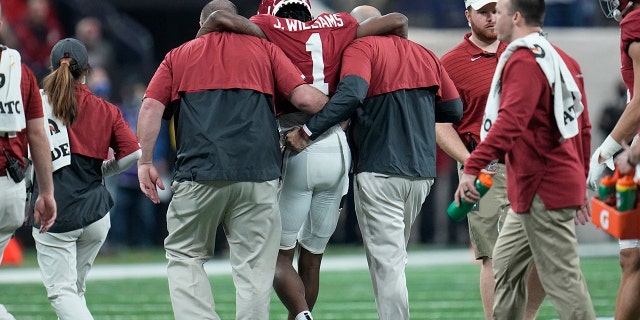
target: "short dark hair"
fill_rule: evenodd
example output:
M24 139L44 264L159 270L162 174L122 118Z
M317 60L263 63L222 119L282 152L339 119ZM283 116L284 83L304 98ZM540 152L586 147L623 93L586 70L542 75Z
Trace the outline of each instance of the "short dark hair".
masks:
M528 26L535 26L539 27L543 26L546 9L546 5L544 0L511 0L511 10L510 14L514 14L516 12L520 12L523 16Z
M279 9L276 15L277 17L294 19L305 22L310 21L313 19L311 14L308 9L304 5L296 3L292 3L284 5L281 9Z
M228 11L232 13L237 13L237 9L235 5L231 1L225 0L212 0L206 4L203 8L201 12L200 18L200 22L204 22L211 13L218 10L223 10Z

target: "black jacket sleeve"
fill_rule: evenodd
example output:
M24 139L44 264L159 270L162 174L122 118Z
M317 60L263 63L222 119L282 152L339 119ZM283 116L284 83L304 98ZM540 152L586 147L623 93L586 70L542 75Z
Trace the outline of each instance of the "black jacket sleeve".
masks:
M360 76L350 75L343 78L339 83L336 91L324 108L309 119L306 124L307 127L312 133L309 139L314 140L327 130L336 124L349 118L352 114L362 103L366 97L369 86L367 82Z
M460 98L455 99L447 101L437 101L435 108L435 121L439 123L457 123L461 120L463 113L463 106Z

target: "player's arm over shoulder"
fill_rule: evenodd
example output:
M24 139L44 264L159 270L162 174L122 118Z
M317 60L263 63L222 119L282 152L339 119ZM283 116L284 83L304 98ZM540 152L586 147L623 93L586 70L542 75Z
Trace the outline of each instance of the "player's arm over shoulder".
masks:
M208 33L218 31L226 31L235 33L251 35L266 39L266 36L259 26L242 16L225 10L218 10L211 13L207 18L197 33L196 38Z
M381 35L396 35L404 38L408 38L408 18L403 14L394 12L378 17L372 17L362 22L358 27L356 37L358 38L366 36Z

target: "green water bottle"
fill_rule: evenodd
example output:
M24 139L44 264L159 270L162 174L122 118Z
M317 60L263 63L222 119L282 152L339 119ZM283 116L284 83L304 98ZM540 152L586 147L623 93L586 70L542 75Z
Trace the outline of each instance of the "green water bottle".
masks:
M598 197L601 201L610 206L616 206L616 184L618 179L619 179L618 175L618 171L616 170L613 176L606 176L601 179L600 184L598 190Z
M450 218L458 222L463 220L474 206L475 202L470 203L460 199L460 206L456 206L455 201L452 201L447 210L447 213ZM484 173L480 173L477 178L475 182L475 186L481 197L488 192L491 187L493 183L491 175Z

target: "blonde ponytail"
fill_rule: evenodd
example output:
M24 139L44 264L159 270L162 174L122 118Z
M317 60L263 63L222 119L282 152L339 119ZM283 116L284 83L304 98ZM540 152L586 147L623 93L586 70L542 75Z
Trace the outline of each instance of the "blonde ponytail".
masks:
M69 126L73 124L77 117L77 105L74 92L74 87L76 80L70 70L70 59L63 59L60 63L60 67L52 72L43 79L42 83L44 92L48 96L50 104L53 106L53 114L62 121L64 125Z

